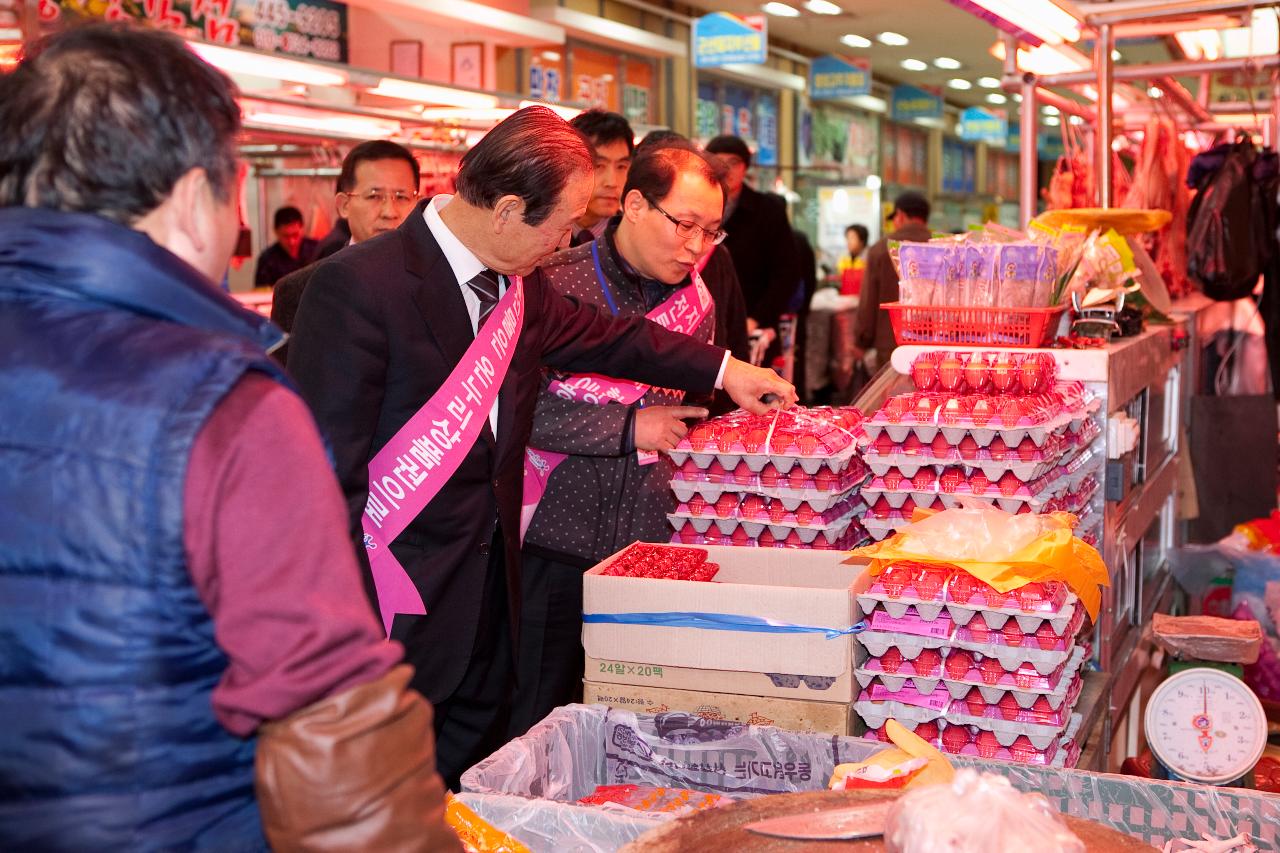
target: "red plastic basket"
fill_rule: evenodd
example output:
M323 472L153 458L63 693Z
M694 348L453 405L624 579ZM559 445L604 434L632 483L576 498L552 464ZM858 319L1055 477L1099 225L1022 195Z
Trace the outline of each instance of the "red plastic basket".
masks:
M1040 347L1053 334L1066 306L1047 308L1027 308L909 305L898 303L887 303L880 306L889 313L896 341L899 345L921 343L964 344L982 344L1019 347Z

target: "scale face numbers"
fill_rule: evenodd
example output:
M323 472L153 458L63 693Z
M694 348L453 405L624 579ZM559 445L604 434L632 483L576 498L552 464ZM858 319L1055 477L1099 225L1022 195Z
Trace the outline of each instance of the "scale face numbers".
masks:
M1159 685L1149 701L1145 716L1145 735L1156 758L1180 778L1207 784L1226 784L1240 777L1253 768L1262 755L1266 742L1266 717L1260 701L1241 680L1226 672L1211 668L1192 668L1171 676Z

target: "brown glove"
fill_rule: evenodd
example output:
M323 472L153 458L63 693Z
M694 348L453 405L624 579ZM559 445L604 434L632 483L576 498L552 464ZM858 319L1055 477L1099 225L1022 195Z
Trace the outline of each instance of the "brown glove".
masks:
M413 668L401 664L381 678L328 698L259 728L256 761L256 787L265 834L274 851L461 851L461 843L444 821L444 786L435 769L432 708L417 692L407 689Z

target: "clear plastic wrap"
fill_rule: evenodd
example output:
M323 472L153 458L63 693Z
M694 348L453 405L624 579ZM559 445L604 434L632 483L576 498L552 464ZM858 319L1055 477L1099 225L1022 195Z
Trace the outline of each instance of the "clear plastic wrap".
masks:
M891 808L886 822L885 845L889 853L1021 853L1030 849L1046 853L1084 853L1085 846L1058 817L1047 799L1037 793L1024 793L1014 788L1007 778L966 769L958 772L951 784L931 786L908 791Z

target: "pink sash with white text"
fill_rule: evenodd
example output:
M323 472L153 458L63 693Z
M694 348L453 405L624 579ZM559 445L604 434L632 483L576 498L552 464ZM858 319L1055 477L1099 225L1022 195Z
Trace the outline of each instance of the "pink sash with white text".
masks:
M369 489L362 525L383 624L388 637L396 614L426 615L425 603L407 572L391 552L389 545L443 488L477 440L496 401L522 330L525 302L521 277L510 277L511 284L490 317L440 388L368 463Z
M688 335L697 330L714 307L714 302L701 277L700 265L691 272L691 284L683 288L647 314L646 318L671 331ZM641 399L651 387L645 384L593 374L581 374L551 381L548 389L561 399L603 405L614 402L629 406ZM520 536L522 541L541 501L547 490L552 473L568 456L564 454L531 448L526 449ZM658 455L640 451L642 464L656 460Z

